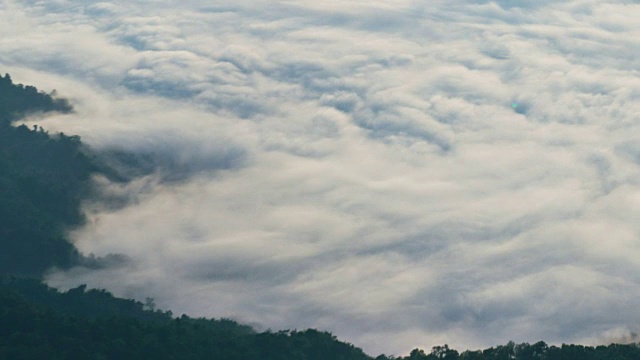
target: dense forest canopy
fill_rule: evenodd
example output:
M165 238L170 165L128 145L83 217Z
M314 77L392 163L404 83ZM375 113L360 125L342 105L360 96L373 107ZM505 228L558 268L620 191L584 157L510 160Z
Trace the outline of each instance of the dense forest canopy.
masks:
M249 327L227 319L196 319L185 316L174 318L171 313L151 309L140 302L116 298L104 290L88 290L83 286L61 293L35 280L13 278L0 281L0 359L205 359L238 360L252 359L269 360L433 360L441 359L462 360L625 360L640 359L640 347L634 344L591 347L578 345L550 346L543 342L517 344L513 343L481 350L460 352L445 345L434 347L428 352L418 349L403 357L380 355L374 358L367 355L359 348L340 341L330 333L311 329L300 331L257 332Z
M48 112L55 111L65 113L71 112L73 109L69 102L65 99L60 99L52 97L55 91L50 94L44 93L33 86L18 84L14 84L10 75L5 73L5 76L0 76L0 122L6 123L23 117L29 114L39 112Z
M176 318L172 313L156 310L152 299L147 299L147 303L117 298L104 290L89 290L83 285L63 293L42 283L38 278L52 266L65 268L77 265L83 258L65 236L66 229L82 224L81 202L90 195L90 177L97 172L109 172L81 142L79 137L60 134L50 135L40 127L13 126L12 122L35 112L72 112L69 101L55 98L30 86L14 84L10 76L0 77L0 229L0 359L210 359L233 360L237 359L286 360L374 360L352 344L340 341L330 333L316 330L261 332L227 319L195 319L184 315ZM591 347L578 345L550 346L543 342L517 344L511 343L482 350L460 352L446 345L433 347L429 353L417 348L405 357L379 355L375 360L424 360L441 359L496 360L578 360L640 359L640 347L636 344Z
M65 229L82 224L83 218L80 208L80 202L88 190L90 177L97 168L84 150L79 137L60 134L50 135L40 127L12 126L11 122L34 112L69 112L73 109L66 100L55 99L33 87L13 84L9 75L0 78L0 191L3 197L0 207L0 245L3 250L0 254L0 274L19 274L38 275L52 266L65 267L73 265L78 259L78 252L65 238Z

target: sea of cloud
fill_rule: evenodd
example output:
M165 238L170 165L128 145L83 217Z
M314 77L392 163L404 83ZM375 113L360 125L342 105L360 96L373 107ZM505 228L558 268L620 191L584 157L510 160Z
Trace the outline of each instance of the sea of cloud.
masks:
M87 203L88 225L70 234L83 253L126 255L131 261L101 270L81 268L49 274L48 283L65 289L83 283L135 298L154 297L159 307L196 316L231 317L263 329L321 328L364 348L369 353L405 354L415 346L425 348L444 343L462 349L525 341L596 343L637 338L640 290L640 116L640 4L636 1L482 1L338 0L324 1L154 1L20 0L0 3L0 69L19 81L72 98L77 112L40 121L46 129L78 134L98 150L120 150L155 158L163 169L124 185L96 178L105 193L127 198L127 205L114 208Z

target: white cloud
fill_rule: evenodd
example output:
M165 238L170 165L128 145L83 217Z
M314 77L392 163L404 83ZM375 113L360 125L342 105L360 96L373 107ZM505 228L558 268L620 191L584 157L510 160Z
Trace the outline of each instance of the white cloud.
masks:
M630 337L638 320L635 316L639 227L636 220L639 197L638 48L637 4L630 2L469 1L287 2L243 1L235 4L165 1L147 2L11 2L0 7L0 23L7 35L0 42L0 64L17 80L69 96L77 104L78 114L44 120L44 127L82 135L87 142L100 149L116 147L152 156L181 182L150 176L129 185L103 184L115 197L138 193L129 206L117 210L87 207L92 222L72 234L81 250L97 254L124 253L133 260L120 268L53 273L48 280L54 285L71 286L84 282L128 296L154 297L160 306L198 316L230 316L271 328L320 327L375 353L405 353L416 345L426 348L446 342L460 349L493 345L509 341L587 342Z

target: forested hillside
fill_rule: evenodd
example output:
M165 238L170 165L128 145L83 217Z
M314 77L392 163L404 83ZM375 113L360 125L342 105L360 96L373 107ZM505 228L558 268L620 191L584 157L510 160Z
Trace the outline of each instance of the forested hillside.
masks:
M25 86L21 84L14 84L9 74L0 77L0 122L4 124L8 124L12 121L33 113L55 111L65 113L72 111L72 107L66 99L61 99L55 98L50 94L45 93L32 86Z
M64 237L65 228L81 224L83 219L80 210L80 202L88 188L90 174L97 169L84 152L78 137L61 134L50 135L40 127L12 126L12 121L35 112L68 112L72 110L67 100L57 100L33 87L13 84L10 75L0 77L0 192L2 196L0 207L0 274L38 275L52 266L67 267L77 262L78 255L74 248Z
M231 360L251 359L270 360L373 360L357 347L339 340L330 333L316 330L257 332L250 327L230 320L196 319L184 315L176 318L172 313L156 310L151 299L145 304L137 301L117 298L104 290L87 290L84 285L63 293L42 283L39 278L52 265L64 268L78 264L83 257L65 237L65 229L82 224L81 201L90 195L90 176L97 171L109 172L81 142L79 137L48 133L40 127L13 126L11 122L35 112L68 112L73 110L66 100L59 100L30 86L16 85L8 75L0 78L0 359L208 359ZM640 359L640 348L636 344L589 347L575 345L549 346L543 342L532 344L509 344L483 350L459 352L445 345L434 347L429 353L417 348L405 357L378 356L374 359L419 360L443 359L520 360L577 360Z
M104 290L88 290L83 286L61 293L35 280L21 279L4 279L0 284L0 359L145 359L294 360L370 360L374 359L352 345L340 341L330 333L315 330L266 332L258 333L249 327L230 320L196 319L185 316L173 318L171 313L153 310L139 302L116 298ZM531 344L515 344L511 342L505 345L482 350L459 352L446 346L436 346L429 352L418 349L403 357L379 355L375 360L434 360L438 359L471 360L625 360L640 359L640 348L635 345L615 345L592 347L575 345L550 346L542 342Z
M195 319L185 316L173 319L170 313L142 309L144 304L130 300L117 299L104 291L95 290L85 291L83 286L62 294L35 281L11 279L6 279L0 285L0 359L218 359L363 359L371 359L360 350L351 345L340 342L329 333L312 330L256 333L253 329L230 320Z

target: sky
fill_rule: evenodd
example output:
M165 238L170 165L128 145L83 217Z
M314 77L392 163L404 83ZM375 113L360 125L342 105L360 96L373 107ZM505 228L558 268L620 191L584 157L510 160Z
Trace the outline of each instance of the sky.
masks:
M94 181L105 197L122 201L84 204L89 222L69 235L83 254L124 254L100 269L79 268L49 273L47 283L64 289L83 284L142 300L151 296L160 308L196 316L232 318L261 329L324 329L372 354L406 354L415 347L429 348L446 343L459 350L482 348L512 341L597 344L638 340L640 285L640 77L640 2L632 1L326 0L242 0L233 2L184 0L89 1L85 0L5 0L0 5L0 73L10 73L13 79L71 99L77 112L37 120L46 129L79 135L98 152L123 151L153 160L155 171L123 185L98 177Z

